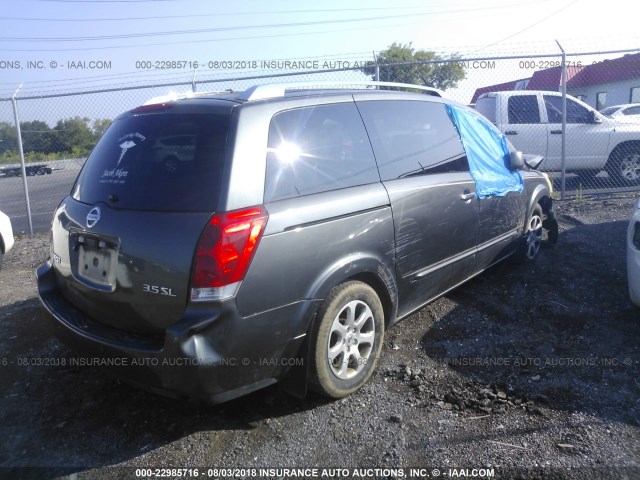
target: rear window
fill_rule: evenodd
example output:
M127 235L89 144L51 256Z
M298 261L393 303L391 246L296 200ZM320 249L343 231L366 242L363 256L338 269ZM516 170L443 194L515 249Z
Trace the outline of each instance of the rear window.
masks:
M270 125L268 145L265 192L265 202L284 199L377 182L380 180L372 149L361 118L353 102L299 108L281 112L274 116Z
M215 211L218 196L229 122L229 114L199 114L191 113L185 114L164 112L122 118L113 122L95 147L80 175L73 192L73 197L82 202L92 204L104 201L114 208L171 211Z
M509 96L508 103L508 116L509 124L536 124L540 123L540 115L537 98L535 95Z
M608 107L604 109L601 110L600 113L609 116L621 108L618 106L614 106L612 107Z

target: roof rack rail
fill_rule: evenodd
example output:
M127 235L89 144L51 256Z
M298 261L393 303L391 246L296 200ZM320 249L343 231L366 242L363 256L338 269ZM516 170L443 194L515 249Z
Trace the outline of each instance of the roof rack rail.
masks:
M148 105L174 101L182 99L191 98L208 95L212 95L230 93L234 93L234 91L230 89L222 91L213 91L197 92L175 93L171 93L164 95L153 97L145 102L143 105Z
M328 81L318 82L298 82L271 84L257 85L239 93L237 98L240 100L251 101L272 98L283 97L287 90L320 87L327 88L356 86L379 87L392 87L425 91L434 96L444 97L444 92L435 88L403 83L374 81L342 81L332 82Z

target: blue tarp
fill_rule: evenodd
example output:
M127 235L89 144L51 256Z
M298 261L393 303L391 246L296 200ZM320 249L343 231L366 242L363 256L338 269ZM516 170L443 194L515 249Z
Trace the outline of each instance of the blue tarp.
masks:
M510 171L508 167L510 154L505 136L498 131L473 112L447 104L447 110L457 128L467 155L471 173L476 185L477 198L484 198L490 196L504 196L510 191L521 192L524 184L521 173Z

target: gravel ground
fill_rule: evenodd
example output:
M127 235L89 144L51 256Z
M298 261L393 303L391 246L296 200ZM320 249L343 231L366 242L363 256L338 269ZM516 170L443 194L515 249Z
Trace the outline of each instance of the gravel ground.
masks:
M640 479L640 311L628 301L625 265L625 232L635 199L633 195L615 195L603 198L573 200L556 204L561 233L557 247L545 250L533 265L502 264L436 301L388 331L377 374L360 392L337 402L311 395L300 401L273 387L216 407L195 406L182 400L166 399L122 383L96 368L59 365L75 355L50 334L49 320L36 299L34 270L48 256L48 234L18 239L0 274L0 362L0 478L65 478L90 479L137 478L135 468L318 468L317 477L418 478L449 477L501 478L590 479ZM216 477L257 478L262 472L201 472L198 478ZM271 471L262 477L289 478L312 477L314 472ZM180 478L179 472L159 471L171 478ZM321 472L323 468L345 468L349 470ZM194 471L181 475L193 479ZM381 470L353 470L358 467Z

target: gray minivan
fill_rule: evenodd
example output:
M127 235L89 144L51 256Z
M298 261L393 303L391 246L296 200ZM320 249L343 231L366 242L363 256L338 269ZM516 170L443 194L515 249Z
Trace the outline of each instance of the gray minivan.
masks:
M336 399L359 389L373 373L388 327L511 254L524 261L535 258L546 229L553 240L558 230L552 213L551 184L547 176L529 167L542 159L524 160L492 125L467 107L442 98L437 90L408 85L369 82L366 87L334 85L313 88L296 84L257 86L243 92L208 94L151 102L115 118L92 152L70 192L55 212L52 225L50 260L37 271L40 301L53 317L57 335L81 354L99 358L119 375L165 394L191 396L217 404L282 380L291 392L303 395L308 387ZM178 162L158 162L157 147L178 138L190 139ZM402 92L407 87L422 93Z

